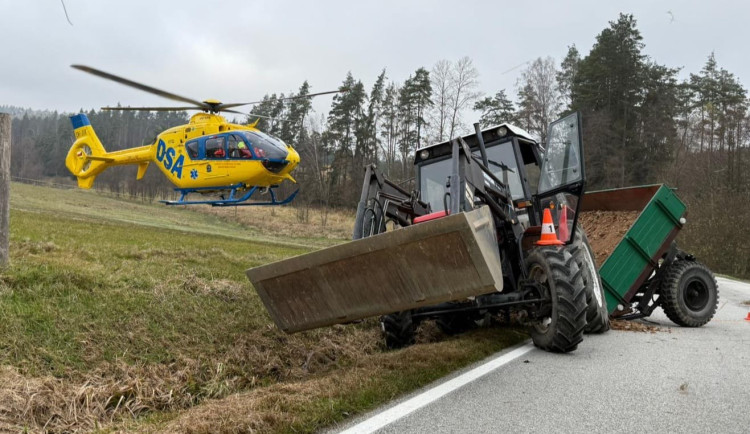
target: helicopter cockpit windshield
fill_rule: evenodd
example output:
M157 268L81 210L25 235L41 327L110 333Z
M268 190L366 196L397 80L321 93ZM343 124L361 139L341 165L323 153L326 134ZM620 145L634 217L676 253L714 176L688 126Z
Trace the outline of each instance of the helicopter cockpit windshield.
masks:
M274 138L264 133L257 131L243 131L241 132L257 159L284 160L287 156L288 152L284 143L279 139Z

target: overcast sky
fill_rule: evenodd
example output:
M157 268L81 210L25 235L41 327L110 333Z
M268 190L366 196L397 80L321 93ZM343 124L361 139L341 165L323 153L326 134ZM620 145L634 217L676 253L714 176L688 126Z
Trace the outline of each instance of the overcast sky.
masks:
M438 1L218 1L64 0L72 25L68 24L61 0L0 0L0 104L67 111L113 105L171 105L172 102L70 68L69 64L80 63L194 99L218 99L226 103L257 100L267 93L296 91L306 78L314 92L337 88L349 71L369 88L383 67L390 79L401 82L420 66L429 69L439 60L470 56L480 73L480 90L490 95L504 88L515 98L515 85L523 64L538 57L552 56L559 62L573 43L585 55L593 44L596 35L622 12L634 14L646 45L645 52L660 64L683 68L682 77L699 71L713 50L720 65L739 77L747 87L750 76L750 1L698 1ZM330 105L330 95L316 102L319 111Z

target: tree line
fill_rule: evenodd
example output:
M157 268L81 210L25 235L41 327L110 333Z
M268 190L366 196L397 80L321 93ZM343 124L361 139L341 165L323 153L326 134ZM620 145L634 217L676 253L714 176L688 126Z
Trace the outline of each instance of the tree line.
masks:
M310 206L355 206L361 187L363 165L375 164L390 178L412 189L414 152L420 147L469 133L475 115L484 127L507 122L519 125L544 142L548 123L572 111L582 112L588 190L665 182L679 190L679 195L689 204L690 220L681 241L714 269L736 275L750 276L750 249L747 237L737 236L737 225L750 224L750 152L750 126L747 91L736 76L720 66L714 54L707 52L704 67L680 79L680 69L662 65L644 53L645 44L633 15L621 14L600 31L589 53L581 53L573 44L558 63L552 56L528 61L513 89L499 89L491 96L479 94L479 73L470 58L437 61L432 67L420 67L400 82L382 71L369 89L350 73L344 78L327 114L314 112L310 98L283 99L310 94L313 87L306 81L293 94L267 94L244 122L259 120L258 127L295 146L303 160L294 175L303 189L296 202L301 219ZM13 122L12 175L35 179L46 177L71 180L63 161L73 136L67 114L17 112ZM110 112L90 110L87 114L106 148L114 150L151 143L159 131L188 121L187 115L179 112ZM135 168L114 168L101 175L96 184L115 192L151 199L168 195L172 186L152 169L143 181L135 182Z

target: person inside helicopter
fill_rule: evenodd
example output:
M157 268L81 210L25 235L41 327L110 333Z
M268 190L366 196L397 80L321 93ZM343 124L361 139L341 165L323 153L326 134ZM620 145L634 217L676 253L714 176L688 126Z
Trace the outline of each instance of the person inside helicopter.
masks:
M224 147L224 137L221 136L217 137L213 137L206 139L205 144L205 152L207 158L225 158L226 154Z
M252 155L246 144L244 142L239 136L233 134L229 136L228 142L229 158L241 158L245 159L252 158Z

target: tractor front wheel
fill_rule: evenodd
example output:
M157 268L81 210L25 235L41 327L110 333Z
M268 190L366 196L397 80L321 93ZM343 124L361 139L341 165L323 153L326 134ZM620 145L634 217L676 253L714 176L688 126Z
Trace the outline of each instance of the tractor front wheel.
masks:
M678 260L670 264L665 273L659 289L662 297L661 305L668 318L675 323L684 327L699 327L709 322L715 314L718 304L718 288L714 275L706 266L698 262L690 260Z
M416 328L410 311L402 311L380 317L381 326L387 349L395 349L405 347L415 343L415 336Z
M537 347L552 352L569 352L575 350L583 338L583 332L586 325L586 296L581 271L572 255L566 247L539 247L532 250L526 259L529 279L536 283L545 294L549 296L551 305L547 316L532 326L531 333L532 340Z

